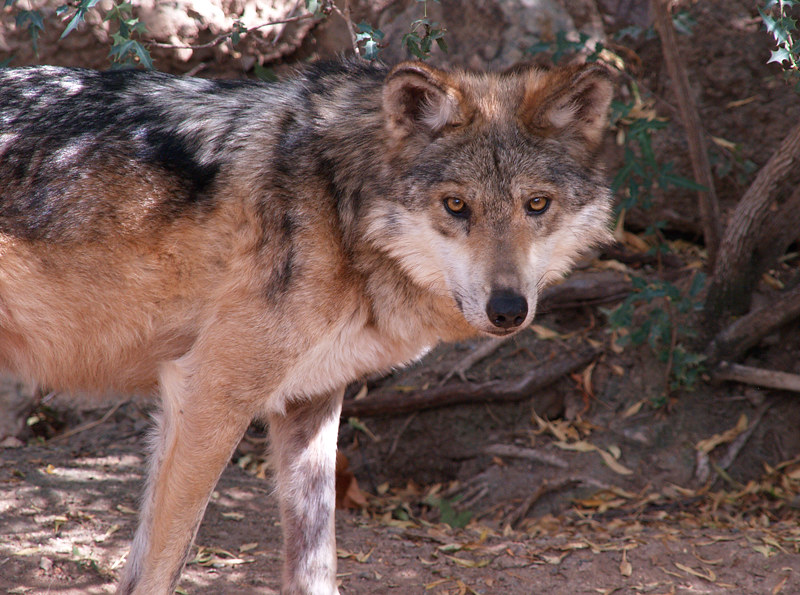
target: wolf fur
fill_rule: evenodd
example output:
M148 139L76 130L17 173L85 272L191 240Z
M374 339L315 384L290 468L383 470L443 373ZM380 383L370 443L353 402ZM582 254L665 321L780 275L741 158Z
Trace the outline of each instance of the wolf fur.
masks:
M562 275L581 251L608 239L609 199L598 154L612 88L606 73L598 67L524 68L501 74L448 73L414 61L388 67L344 61L315 65L294 79L280 84L192 79L138 71L97 72L49 67L0 70L0 368L62 391L158 393L161 399L139 523L118 592L166 595L174 590L213 487L252 418L269 421L284 536L283 593L335 594L336 557L333 518L336 437L344 386L360 376L411 361L438 342L514 333L531 323L541 288Z

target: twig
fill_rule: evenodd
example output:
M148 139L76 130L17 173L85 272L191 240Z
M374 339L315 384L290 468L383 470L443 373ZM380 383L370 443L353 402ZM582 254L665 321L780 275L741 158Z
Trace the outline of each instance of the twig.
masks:
M219 35L205 44L193 45L176 45L167 43L151 41L146 43L147 46L168 49L190 49L194 50L210 48L218 45L234 35L237 31L232 31ZM247 29L239 30L238 32L241 36L266 27L297 22L314 18L314 14L309 13L304 14L279 20L267 22Z
M686 133L695 180L707 189L698 193L701 218L708 258L709 268L713 268L722 233L720 222L720 209L714 186L714 180L702 131L702 124L691 94L687 72L678 49L674 28L668 8L669 0L651 0L655 21L655 26L661 40L663 55L667 69L675 87L675 93Z
M122 406L128 402L128 399L117 403L111 408L99 419L82 425L52 438L47 441L50 443L60 441L87 430L102 424Z
M747 384L789 391L800 392L800 375L742 365L724 361L719 363L717 367L712 374L713 380L724 381L734 381Z
M569 464L564 460L556 456L533 449L504 444L494 444L486 447L483 452L489 455L530 460L563 469L569 468Z
M408 413L415 411L469 403L500 402L520 401L531 397L533 393L591 362L598 354L598 350L591 348L576 354L563 356L558 359L539 365L520 378L510 381L491 381L479 384L444 386L409 394L388 393L366 398L358 401L345 401L342 414L345 417L354 416L358 417L376 415L394 415Z
M389 451L385 457L384 462L388 462L395 452L398 446L400 438L409 426L413 420L417 417L419 412L415 411L409 415L399 430L393 441Z
M492 354L500 348L510 337L505 337L498 339L489 339L481 344L471 353L459 361L445 376L439 383L438 386L442 386L456 374L462 382L468 382L465 373L478 362Z
M331 3L332 10L339 14L345 22L351 37L351 41L355 55L361 57L359 52L357 40L357 33L356 28L352 20L351 15L349 0L344 0L344 5L343 9L339 9L334 2Z

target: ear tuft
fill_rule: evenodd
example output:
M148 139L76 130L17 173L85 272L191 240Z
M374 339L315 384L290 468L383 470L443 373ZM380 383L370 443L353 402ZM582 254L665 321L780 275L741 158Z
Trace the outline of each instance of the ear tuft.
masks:
M446 127L461 124L464 120L464 112L461 95L448 74L444 72L419 62L404 62L395 67L387 77L383 90L383 106L389 128L394 133L405 136L420 132L435 135Z
M586 148L593 150L599 145L608 122L608 111L613 92L612 78L606 69L598 65L557 69L529 81L522 107L522 119L530 129L541 136L576 135Z

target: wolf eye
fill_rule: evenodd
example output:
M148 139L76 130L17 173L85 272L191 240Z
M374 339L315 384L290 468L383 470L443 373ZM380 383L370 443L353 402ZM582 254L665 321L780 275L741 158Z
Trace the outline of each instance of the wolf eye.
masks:
M531 215L539 215L546 211L550 203L550 199L546 196L535 196L527 201L525 205L526 212Z
M443 202L444 206L448 213L454 216L461 217L467 216L469 212L465 201L457 197L450 196L444 199Z

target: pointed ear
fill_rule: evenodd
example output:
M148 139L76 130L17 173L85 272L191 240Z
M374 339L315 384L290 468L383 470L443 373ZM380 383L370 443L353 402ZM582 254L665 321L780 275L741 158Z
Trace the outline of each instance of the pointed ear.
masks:
M420 62L402 62L390 71L383 88L383 108L389 130L393 134L400 137L421 133L434 136L447 127L460 125L466 123L467 115L462 94L449 74Z
M522 120L531 131L540 136L559 136L568 140L571 149L582 152L595 150L599 146L608 122L608 111L613 92L613 84L609 71L598 65L589 65L552 70L539 77L531 77L527 84L521 110Z

